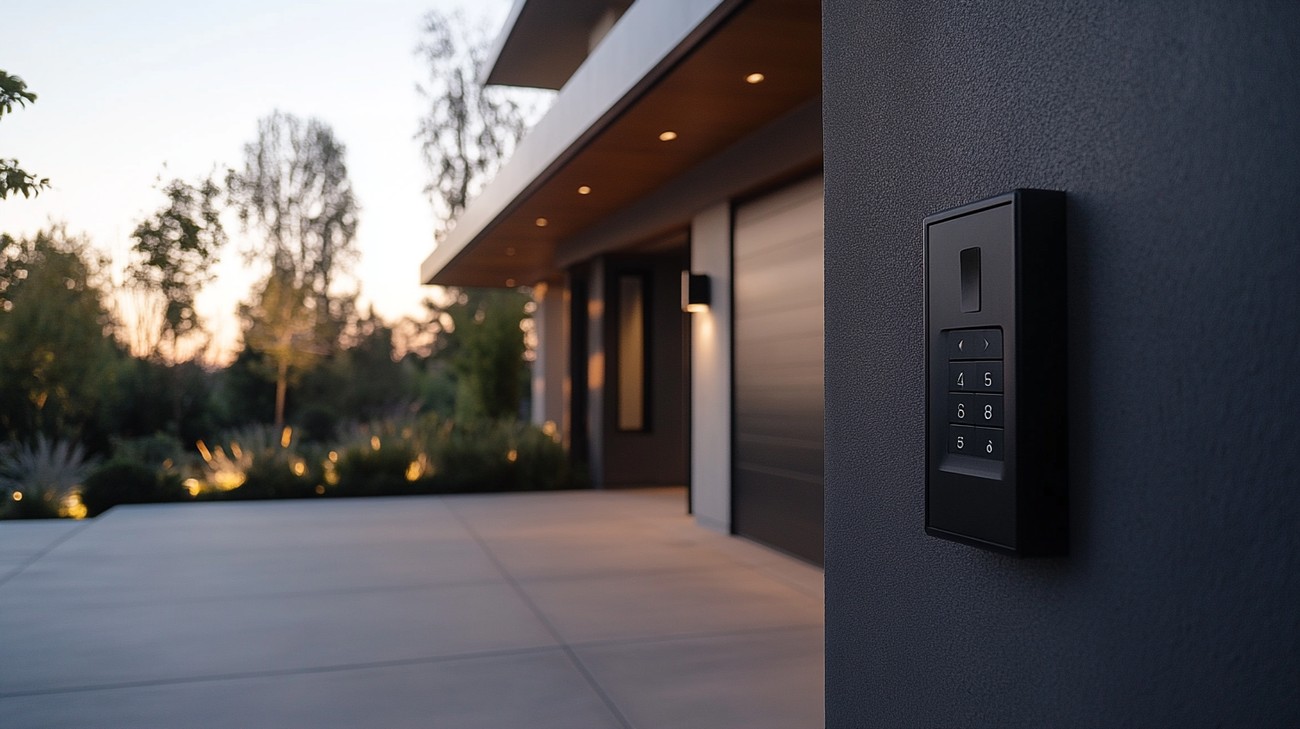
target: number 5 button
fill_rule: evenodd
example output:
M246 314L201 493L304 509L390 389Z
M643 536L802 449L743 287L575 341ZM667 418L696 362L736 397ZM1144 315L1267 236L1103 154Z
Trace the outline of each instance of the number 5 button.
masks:
M965 388L976 391L991 392L1003 392L1003 364L999 362L980 362L972 363L973 375L973 387Z

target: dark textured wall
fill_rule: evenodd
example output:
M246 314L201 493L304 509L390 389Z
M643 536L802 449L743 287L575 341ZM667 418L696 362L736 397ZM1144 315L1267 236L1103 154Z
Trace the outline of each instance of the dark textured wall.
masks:
M1298 726L1300 716L1300 2L993 2L825 0L827 676L829 726ZM1022 562L923 535L923 388L922 217L1017 187L1067 190L1072 544L1069 558Z

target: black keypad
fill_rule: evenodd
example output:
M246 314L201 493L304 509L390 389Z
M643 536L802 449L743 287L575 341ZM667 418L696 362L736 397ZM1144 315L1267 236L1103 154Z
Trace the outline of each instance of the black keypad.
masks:
M1004 363L1002 359L1002 333L1000 329L947 330L948 372L948 453L1002 461L1004 450Z

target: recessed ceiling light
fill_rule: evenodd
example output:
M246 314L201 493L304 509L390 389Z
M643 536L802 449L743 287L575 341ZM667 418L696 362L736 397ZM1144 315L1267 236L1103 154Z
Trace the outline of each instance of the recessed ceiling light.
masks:
M765 80L765 75L761 73L756 72L748 75L745 79L747 83L752 84L757 84Z
M510 278L505 281L506 286L512 288L516 286L516 279Z
M584 185L577 188L578 194L582 195L586 195L590 194L592 190L590 186Z
M535 225L538 227L546 227L549 222L545 217L540 217L535 220Z
M505 252L508 257L512 257L516 255L516 249L513 247L508 247Z
M659 136L660 141L671 141L677 138L678 134L674 131L669 130L662 132Z

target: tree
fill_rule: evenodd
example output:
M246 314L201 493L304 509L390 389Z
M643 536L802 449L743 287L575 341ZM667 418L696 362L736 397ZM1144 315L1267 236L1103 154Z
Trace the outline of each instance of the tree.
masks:
M428 81L417 88L428 105L416 132L431 179L425 188L440 222L436 237L443 238L457 216L508 158L552 95L547 92L492 89L480 85L489 40L480 28L470 29L462 15L431 12L422 19L422 39L416 51L428 68ZM442 356L450 359L457 383L456 413L459 418L509 418L517 415L527 374L522 327L526 297L513 291L463 289L449 292L453 303L444 307L426 301L431 317L426 326L438 331Z
M106 263L92 252L87 241L70 236L60 225L20 240L0 234L0 436L27 441L39 432L51 437L78 439L99 415L98 407L110 382L118 352L113 336L114 323L104 305L101 271Z
M479 83L490 41L481 28L471 28L462 15L429 11L421 21L422 38L415 51L428 68L428 81L416 89L428 104L415 136L419 142L431 177L426 189L439 221L438 236L445 234L455 217L508 157L550 97L549 92L486 88Z
M221 223L217 203L221 190L210 178L194 184L175 178L162 188L167 204L138 225L132 233L134 260L128 270L130 279L145 290L162 298L162 310L153 355L160 354L161 340L170 340L170 353L173 360L179 359L179 340L202 327L194 305L197 294L213 277L211 270L218 251L226 242L226 234Z
M332 317L340 333L354 297L339 296L334 290L337 278L348 271L358 256L354 242L358 219L358 208L345 165L345 148L327 124L315 118L304 121L295 116L277 111L259 121L257 140L245 146L244 170L228 172L227 183L230 199L245 228L254 228L264 235L267 245L245 252L250 261L262 259L275 277L291 288L299 289L316 303L317 315Z
M409 415L418 408L419 396L416 388L414 368L395 357L393 330L372 309L356 321L346 347L329 355L327 360L307 373L297 387L297 406L291 421L296 421L317 439L322 439L342 418L362 422Z
M274 424L278 427L284 424L287 387L294 383L328 351L322 328L321 315L307 287L295 281L289 273L275 268L267 278L260 290L254 303L240 306L240 314L244 321L244 344L266 355L261 373L276 383Z
M460 291L457 300L446 309L455 323L448 335L447 351L458 381L456 416L462 419L485 417L495 419L513 418L518 415L527 375L524 335L521 323L524 319L527 296L515 290L474 289Z
M18 160L0 158L0 199L4 199L14 193L20 193L25 197L39 194L41 190L49 187L49 178L38 178L18 167ZM28 90L25 81L0 69L0 117L12 112L15 105L22 107L37 100L36 94Z

